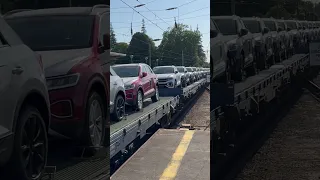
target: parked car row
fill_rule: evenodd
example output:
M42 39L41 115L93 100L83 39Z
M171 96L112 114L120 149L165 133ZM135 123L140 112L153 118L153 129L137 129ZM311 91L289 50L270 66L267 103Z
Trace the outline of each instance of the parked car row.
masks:
M8 168L8 172L16 179L39 179L46 165L48 150L48 132L52 131L64 136L75 140L82 147L96 147L88 150L94 152L105 143L104 139L106 128L106 119L109 115L108 107L109 97L109 70L108 66L110 49L110 20L109 5L97 5L93 7L76 7L30 10L14 10L0 17L0 94L1 104L0 113L1 117L0 124L0 140L7 143L0 143L0 167Z
M110 110L112 117L112 121L120 121L124 118L126 110L125 109L126 105L132 106L135 111L139 111L143 109L144 103L143 105L144 100L151 98L152 102L157 102L159 99L159 88L174 88L185 87L209 75L209 68L186 67L182 66L157 66L152 69L149 65L142 63L134 63L130 64L121 64L110 66Z
M307 47L310 41L320 39L320 22L308 21L289 20L269 18L247 17L234 16L212 16L211 19L210 31L211 45L211 63L212 69L211 76L214 80L226 82L232 81L242 81L248 76L257 74L261 70L267 69L272 65L285 59L294 54L297 49Z

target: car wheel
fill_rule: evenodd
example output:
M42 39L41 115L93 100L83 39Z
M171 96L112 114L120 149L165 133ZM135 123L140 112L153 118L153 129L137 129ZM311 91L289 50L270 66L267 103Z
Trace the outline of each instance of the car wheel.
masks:
M48 146L47 129L44 122L43 118L37 108L30 106L25 106L20 113L15 131L15 138L13 150L12 154L11 159L8 165L8 173L16 179L27 180L34 180L39 179L42 175L47 162Z
M151 97L153 98L151 98L153 102L155 102L159 101L159 93L158 86L156 86L155 89L155 95Z
M86 114L86 119L84 132L83 137L84 141L84 145L90 147L94 147L93 149L89 149L89 153L93 154L96 152L97 148L101 146L103 142L105 134L106 113L105 112L104 104L100 95L96 92L92 92L89 96L87 103Z
M138 90L136 103L136 107L137 111L139 111L143 109L143 94L141 90Z
M116 98L114 106L113 119L118 122L122 120L124 118L125 114L125 100L123 96L119 94L118 94Z

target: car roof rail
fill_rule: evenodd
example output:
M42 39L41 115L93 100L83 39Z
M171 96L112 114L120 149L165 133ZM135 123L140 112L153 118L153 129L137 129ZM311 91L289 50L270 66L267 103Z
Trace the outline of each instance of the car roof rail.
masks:
M103 4L100 4L93 6L91 10L91 12L95 10L97 8L110 8L110 6L108 5Z
M16 9L11 11L10 11L6 13L3 15L4 17L10 15L17 13L27 11L31 11L35 9Z

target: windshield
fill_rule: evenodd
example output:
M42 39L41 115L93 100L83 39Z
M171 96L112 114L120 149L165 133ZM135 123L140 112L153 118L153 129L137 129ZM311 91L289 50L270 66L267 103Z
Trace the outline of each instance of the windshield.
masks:
M178 71L183 73L184 72L184 68L182 67L177 67Z
M215 19L215 21L220 31L223 35L235 35L237 34L237 30L236 21L232 19Z
M244 23L247 29L252 33L260 33L261 31L259 22L255 20L243 20Z
M8 24L13 28L20 37L25 44L29 46L32 50L36 51L53 50L75 49L86 48L91 47L92 41L92 36L94 17L92 16L43 16L41 17L35 17L21 18L7 19Z
M153 70L155 74L167 74L174 73L174 68L172 67L155 67Z
M266 27L270 29L270 31L277 31L276 28L276 26L274 22L272 21L264 21Z
M295 22L287 22L287 26L291 29L297 29L297 26Z
M188 67L186 68L188 72L193 72L192 69L193 68Z
M126 66L120 65L122 66L114 66L112 67L113 69L119 77L123 78L130 77L138 77L139 75L139 66L135 66L129 65L131 66Z

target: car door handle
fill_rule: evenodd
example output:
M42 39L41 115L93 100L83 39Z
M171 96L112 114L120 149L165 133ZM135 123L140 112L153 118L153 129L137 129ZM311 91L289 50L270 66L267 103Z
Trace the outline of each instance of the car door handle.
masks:
M17 67L12 70L12 74L16 74L19 75L24 71L22 67Z

